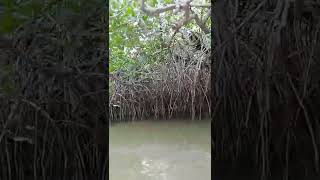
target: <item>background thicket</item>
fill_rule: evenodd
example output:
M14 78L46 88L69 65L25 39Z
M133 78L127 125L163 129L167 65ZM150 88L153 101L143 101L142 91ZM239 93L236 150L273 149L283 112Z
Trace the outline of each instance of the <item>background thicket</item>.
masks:
M211 113L210 84L210 72L211 36L210 31L203 31L196 22L195 20L191 20L176 30L172 27L184 17L182 12L177 14L173 14L174 8L154 16L152 13L144 9L141 2L145 3L146 9L151 8L172 7L183 4L182 2L175 4L172 0L145 1L133 1L125 0L123 1L110 1L110 22L109 29L110 33L109 94L109 101L110 121L115 121L145 119L165 119L187 117L194 119L207 117ZM191 3L202 5L206 5L205 8L191 5L191 9L205 24L205 29L210 29L211 23L210 16L210 6L209 1L199 0Z
M6 0L0 2L0 29L1 33L0 44L0 127L1 131L0 138L0 179L12 180L17 179L101 179L106 175L107 113L107 80L106 75L107 67L103 65L107 60L107 7L106 2L100 0L78 1L71 0L55 1L26 0L21 1Z
M215 85L214 91L216 105L212 129L213 135L213 158L215 175L227 178L225 174L218 174L224 172L232 172L239 175L257 173L254 179L298 179L319 177L319 159L320 131L318 106L320 101L319 76L319 18L319 2L309 0L299 1L279 1L267 0L257 1L227 0L215 2L213 12L213 38L214 48L213 52L215 64Z

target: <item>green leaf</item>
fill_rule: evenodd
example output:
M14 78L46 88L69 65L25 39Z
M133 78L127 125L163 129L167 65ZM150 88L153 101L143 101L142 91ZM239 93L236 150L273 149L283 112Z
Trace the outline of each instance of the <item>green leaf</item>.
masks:
M131 7L128 7L127 10L127 15L132 15L133 13L133 11Z
M148 16L147 15L143 15L142 18L145 22L146 21L148 20Z
M152 1L151 5L154 6L155 6L159 3L158 2L157 0L152 0Z
M5 13L1 18L0 16L0 32L5 33L10 33L14 30L17 25L19 25L19 20L13 16L13 14L9 12Z
M8 9L12 9L13 8L15 4L13 0L3 0L3 2L4 6Z
M12 79L11 81L8 77L4 79L4 81L0 86L0 92L2 92L6 94L6 95L10 95L14 93L15 91L15 87L12 81Z

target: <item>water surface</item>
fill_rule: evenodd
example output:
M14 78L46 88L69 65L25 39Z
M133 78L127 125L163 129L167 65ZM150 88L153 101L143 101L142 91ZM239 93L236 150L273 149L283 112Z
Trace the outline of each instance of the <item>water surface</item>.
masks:
M109 142L109 176L110 180L207 180L211 179L211 166L210 121L193 122L187 121L178 121L146 121L131 123L122 123L110 127Z

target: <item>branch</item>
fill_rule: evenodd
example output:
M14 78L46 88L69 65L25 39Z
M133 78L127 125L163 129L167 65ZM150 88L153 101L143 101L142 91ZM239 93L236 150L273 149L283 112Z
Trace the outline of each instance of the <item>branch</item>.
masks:
M197 24L204 33L206 34L210 33L210 30L206 27L205 23L201 21L201 20L198 16L197 14L194 14L195 17L194 18Z
M204 15L203 21L204 23L208 21L208 20L211 16L211 10L210 8L205 16Z
M37 111L38 111L51 122L54 123L54 119L50 116L48 112L44 110L39 106L35 103L26 99L21 99L21 101L25 103L30 105L32 107Z
M162 13L168 11L170 11L176 9L177 5L175 4L168 4L168 5L164 7L152 8L154 7L149 7L145 4L145 0L141 0L141 10L145 13L150 16L157 16ZM191 8L192 7L207 8L211 8L211 5L209 4L189 4ZM184 2L185 3L189 3L192 1L188 0L190 1Z
M190 18L185 19L183 18L179 21L174 24L172 28L176 31L177 31L183 26L187 24L193 19L195 19L196 15L194 14L192 14L188 17Z
M168 11L179 12L183 11L184 13L183 17L177 22L172 26L176 33L180 28L188 23L192 20L195 19L195 20L197 24L204 33L206 34L210 33L210 30L206 27L205 22L207 21L211 14L209 10L205 17L203 22L191 9L191 7L193 7L211 8L211 4L205 4L201 5L197 4L189 4L193 1L191 0L187 0L183 2L180 2L176 4L170 4L164 7L155 8L149 7L147 7L144 0L141 0L141 10L148 15L153 16L157 16L161 13Z
M211 4L190 4L191 7L195 7L204 8L211 8Z
M153 16L157 16L161 13L168 11L173 10L177 7L176 6L175 4L169 4L168 6L156 8L148 7L146 6L144 0L141 0L141 10L148 15Z

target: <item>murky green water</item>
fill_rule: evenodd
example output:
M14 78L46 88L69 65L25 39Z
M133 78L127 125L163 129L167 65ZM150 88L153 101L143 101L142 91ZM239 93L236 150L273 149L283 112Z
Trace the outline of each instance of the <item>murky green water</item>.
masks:
M210 122L208 121L191 123L190 121L172 121L168 122L154 121L146 121L142 122L118 124L110 128L109 141L109 176L110 180L207 180L211 179L211 165Z

